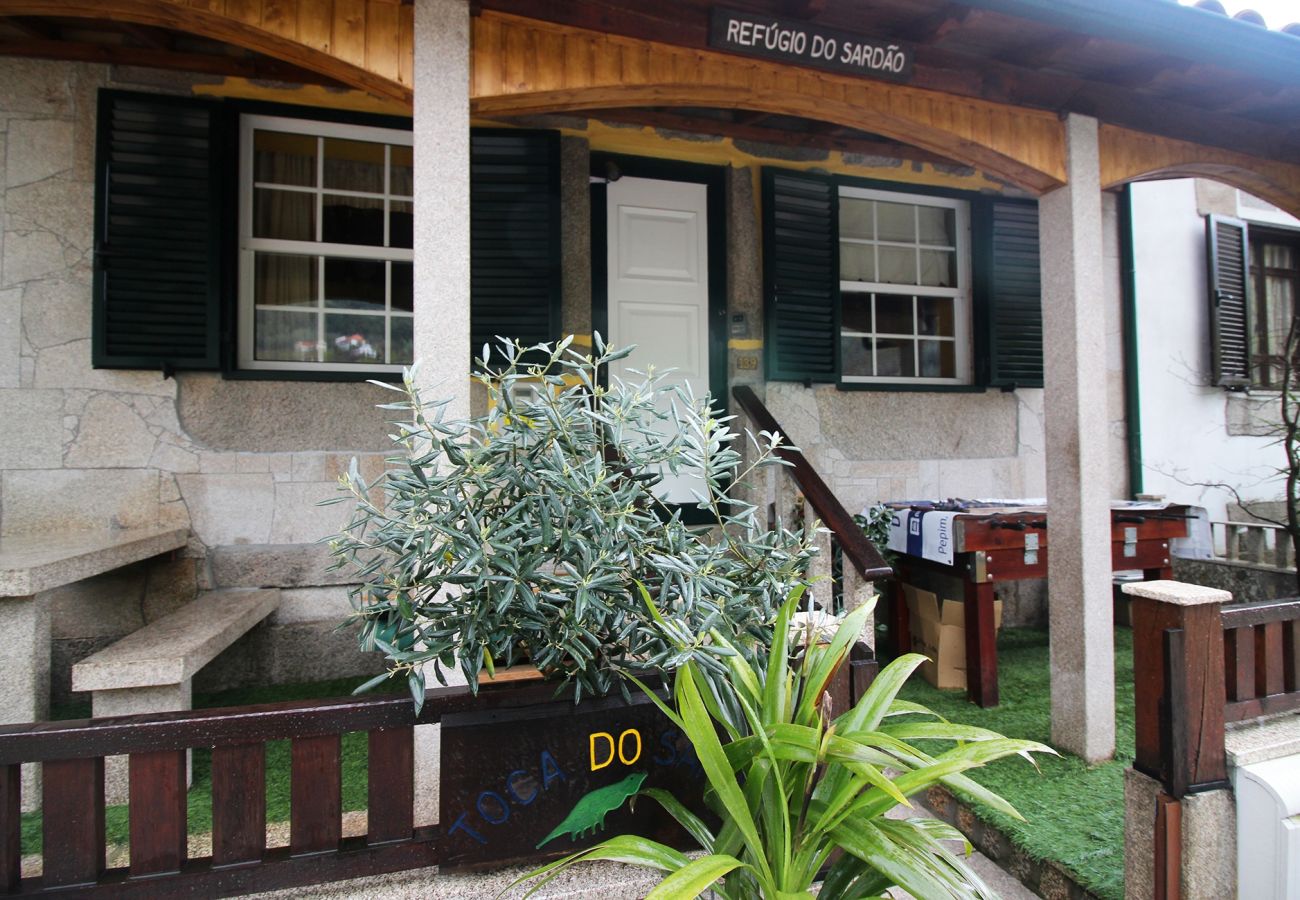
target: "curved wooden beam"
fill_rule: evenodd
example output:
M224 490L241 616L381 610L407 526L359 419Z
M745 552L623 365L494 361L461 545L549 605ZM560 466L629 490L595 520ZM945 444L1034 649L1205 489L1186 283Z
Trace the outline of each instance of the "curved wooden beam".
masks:
M412 86L400 80L411 64L401 58L411 52L407 41L402 40L395 4L378 4L394 10L391 21L375 27L385 33L376 35L376 43L383 41L383 65L367 65L369 38L364 32L373 25L364 18L350 22L361 34L361 53L351 52L352 60L343 58L338 47L333 46L326 26L324 39L316 38L314 46L287 35L298 33L301 21L268 20L259 3L249 4L248 15L239 18L171 0L5 0L0 5L0 13L9 16L47 16L103 20L164 28L220 41L290 63L383 98L396 100L408 106L412 104ZM334 19L333 0L314 0L310 5L317 21ZM299 20L306 14L300 10Z
M925 90L555 25L486 11L473 21L472 114L490 116L590 110L614 107L664 107L701 106L744 109L813 119L880 134L971 165L1032 192L1041 193L1063 185L1065 178L1064 137L1060 119L1050 112L1020 109Z
M1114 188L1129 182L1189 177L1204 177L1234 186L1269 202L1294 216L1300 216L1300 165L1264 159L1235 152L1146 134L1103 124L1098 131L1102 188Z

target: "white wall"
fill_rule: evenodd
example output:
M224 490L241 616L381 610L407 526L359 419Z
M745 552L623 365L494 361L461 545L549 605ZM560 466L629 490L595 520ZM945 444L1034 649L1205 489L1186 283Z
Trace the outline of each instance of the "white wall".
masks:
M1205 213L1223 213L1275 224L1284 220L1300 226L1296 219L1264 208L1253 197L1239 204L1234 190L1186 179L1133 185L1133 208L1143 472L1145 492L1206 507L1212 520L1223 520L1232 497L1228 491L1206 485L1217 483L1232 485L1248 500L1281 499L1284 488L1271 472L1283 462L1282 452L1270 437L1231 433L1228 424L1250 418L1248 406L1268 403L1277 395L1232 393L1210 384L1211 358L1205 246Z

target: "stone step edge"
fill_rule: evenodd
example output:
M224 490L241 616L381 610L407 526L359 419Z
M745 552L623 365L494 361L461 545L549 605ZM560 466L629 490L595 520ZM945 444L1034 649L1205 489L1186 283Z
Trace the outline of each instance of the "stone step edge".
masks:
M947 787L935 784L927 790L921 802L935 817L957 828L977 850L1036 894L1048 900L1102 900L1098 896L1085 889L1064 866L1052 860L1036 860L1018 846L1000 829L978 816L972 808L954 795Z

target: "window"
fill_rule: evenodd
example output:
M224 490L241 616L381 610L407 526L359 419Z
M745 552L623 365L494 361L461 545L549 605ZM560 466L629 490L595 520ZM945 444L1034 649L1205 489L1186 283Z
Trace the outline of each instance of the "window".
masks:
M843 186L839 198L839 252L841 311L841 379L846 382L887 382L904 380L930 384L957 384L970 382L968 323L970 319L969 264L969 206L964 201Z
M1042 330L1037 203L1033 201L935 189L912 188L782 169L766 169L763 174L765 329L765 364L768 380L835 383L844 388L948 389L1041 387L1043 382Z
M1277 362L1284 352L1288 336L1297 312L1296 303L1300 285L1300 234L1251 228L1249 235L1250 310L1253 321L1250 330L1250 352L1252 363L1252 381L1255 386L1267 389L1278 389L1282 387L1283 372Z
M413 165L411 132L247 114L241 120L239 247L239 364L241 368L389 371L413 361Z
M106 368L219 371L229 376L356 380L398 370L413 354L413 138L401 119L336 112L104 89L99 92L92 341L94 366ZM560 331L559 133L553 131L471 128L470 204L471 346L464 348L466 372L483 343L503 334L529 345L558 339Z

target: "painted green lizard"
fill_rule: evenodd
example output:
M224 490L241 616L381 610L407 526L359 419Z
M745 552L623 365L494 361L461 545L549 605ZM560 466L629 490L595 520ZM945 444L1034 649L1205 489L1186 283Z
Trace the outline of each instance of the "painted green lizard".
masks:
M573 841L587 831L594 832L597 828L604 829L604 819L608 813L622 806L627 799L635 794L646 777L646 773L638 773L627 776L619 782L592 791L580 798L567 816L546 838L535 846L539 849L559 836L567 834Z

